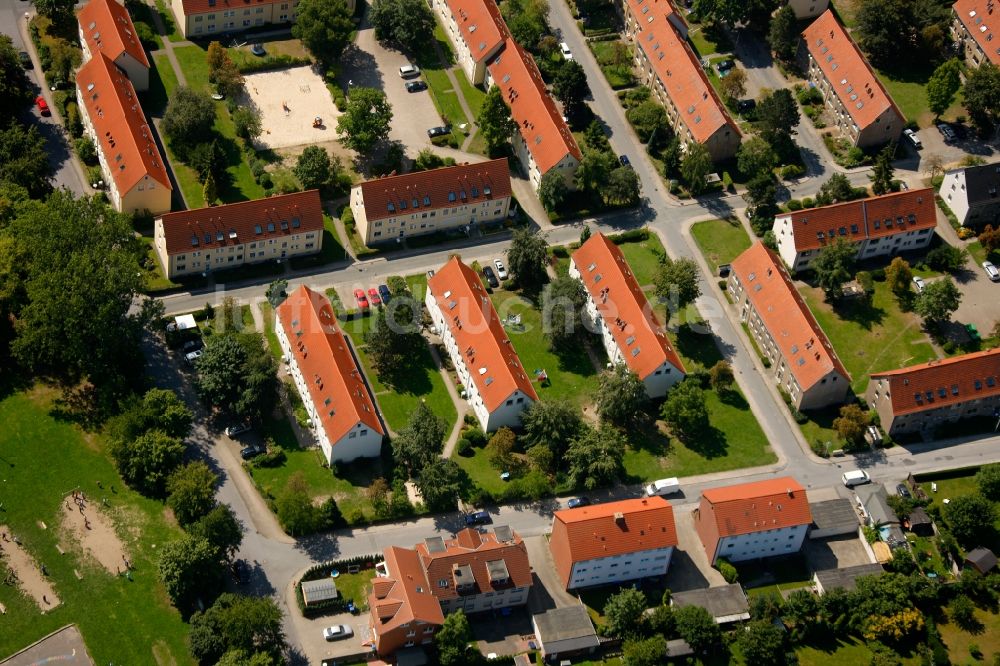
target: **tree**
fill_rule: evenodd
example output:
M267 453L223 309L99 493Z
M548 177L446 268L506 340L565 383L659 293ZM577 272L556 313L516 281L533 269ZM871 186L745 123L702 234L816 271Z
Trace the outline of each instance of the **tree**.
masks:
M215 549L204 539L186 534L178 540L162 544L158 566L158 574L175 606L184 611L193 607L197 599L210 600L221 587L223 576L222 568L217 558Z
M875 195L882 195L891 191L894 170L891 163L892 155L895 148L894 144L890 144L880 151L876 157L872 172L869 177L872 183L872 190Z
M32 89L24 69L20 62L18 51L14 46L11 37L7 35L0 35L0 128L6 125L8 120L13 118L30 105L33 96ZM7 159L0 159L0 165L7 164ZM72 4L69 11L72 17Z
M490 463L493 467L502 470L507 469L513 460L512 455L516 445L516 438L512 430L506 427L500 427L493 435L490 439L487 445L487 451Z
M701 606L690 605L679 608L674 613L678 633L690 646L696 653L704 653L716 645L721 639L721 631L711 614Z
M351 19L351 12L344 0L301 0L296 9L295 22L292 27L292 34L295 38L300 39L309 51L326 66L334 65L339 59L344 49L351 40L351 35L355 28Z
M735 381L733 370L731 365L724 360L719 360L709 371L709 378L711 387L719 393L723 393L731 389Z
M363 155L370 153L374 147L383 142L388 138L393 111L383 92L375 88L353 87L345 111L337 120L337 133L343 135L342 142L345 146ZM301 13L296 19L301 22ZM327 0L336 2L341 0Z
M626 112L627 121L632 125L641 143L658 144L666 142L672 134L670 123L663 106L652 100L647 100L630 108ZM610 153L610 144L605 147L600 148L596 145L591 147ZM601 127L601 136L607 144L606 137ZM600 128L599 123L595 126ZM594 121L593 125L598 121Z
M266 298L273 309L276 309L288 296L287 292L288 282L284 279L276 279L270 283L265 293Z
M425 402L421 401L411 415L407 424L392 441L393 456L397 463L405 466L409 471L411 477L416 478L422 469L440 454L447 431L447 426L443 420L430 411Z
M216 663L216 666L278 666L283 662L276 660L266 653L256 653L248 654L245 650L233 649L225 652ZM214 637L205 636L210 640L214 640Z
M935 118L940 117L951 105L961 86L960 70L961 66L959 60L952 58L938 66L928 81L926 91L930 110L935 114Z
M551 449L557 458L562 457L571 441L579 435L583 427L583 421L578 408L564 399L535 401L521 413L524 440L530 444L543 445Z
M185 451L185 447L182 441L159 430L150 430L128 441L113 442L110 451L118 469L126 484L150 496L159 497L163 495L168 477L181 465Z
M1000 463L983 465L975 475L975 480L980 493L986 498L993 501L1000 500Z
M829 205L835 203L845 202L856 198L854 188L844 173L834 173L821 187L816 199L817 205Z
M212 137L216 111L214 103L207 93L198 92L183 86L178 88L171 94L160 126L169 140L177 145L188 147L209 141Z
M840 409L839 416L833 420L833 428L837 431L839 435L849 446L848 448L854 447L860 445L863 441L865 430L868 424L868 418L857 404L843 405Z
M664 262L660 264L654 276L657 297L662 301L667 302L672 311L681 311L694 302L702 294L699 282L699 270L695 261L689 258L674 259L666 258Z
M527 50L534 50L536 46L549 31L547 26L548 4L545 0L504 0L500 5L501 12L515 42Z
M838 237L836 241L825 246L820 251L812 266L818 283L826 295L827 299L832 299L840 296L843 285L850 280L854 273L854 268L856 249L851 242L842 237Z
M617 363L613 369L602 372L598 379L598 385L595 397L595 407L602 420L621 426L625 426L633 421L637 413L648 399L645 387L641 379L623 363Z
M996 509L993 503L978 493L955 497L943 509L943 515L954 536L962 547L968 549L979 545L986 540L986 536L993 533L993 526L996 516Z
M245 529L241 521L237 518L229 505L225 504L218 504L195 522L187 527L187 532L193 536L203 538L214 548L217 561L226 561L231 559L239 549L243 539Z
M592 194L601 195L610 177L612 171L620 165L613 153L607 152L601 152L585 149L581 160L575 175L578 188Z
M578 339L579 334L583 328L582 312L587 300L587 296L581 281L565 276L557 278L544 288L542 296L543 328L552 348L558 350Z
M992 225L987 225L977 237L984 250L989 254L1000 248L1000 226L995 227Z
M491 155L495 154L505 145L509 142L513 134L517 129L517 125L511 116L510 108L504 99L502 89L498 86L492 86L487 92L476 120L479 127L479 132L487 143L488 150Z
M552 169L543 174L540 180L538 192L539 199L547 212L554 212L562 205L569 193L569 187L563 175L556 170Z
M472 630L464 611L460 609L447 615L441 627L436 634L434 642L438 652L438 663L442 666L461 666L468 661L467 649L472 637Z
M468 478L464 470L452 459L444 459L436 457L424 466L416 480L416 484L427 508L433 512L451 511L455 509L457 500L468 484Z
M390 503L391 489L385 478L379 477L374 479L365 492L366 497L372 505L376 518L384 518L390 516Z
M623 461L626 445L623 435L616 428L602 424L599 429L585 428L579 436L571 442L566 452L563 463L575 485L590 490L605 485L610 485L619 479L624 472Z
M291 536L301 536L313 533L322 529L317 507L313 503L308 484L302 471L297 471L290 476L284 488L279 491L275 499L276 514L283 529Z
M618 637L626 637L635 636L640 632L647 606L645 594L639 590L630 587L626 587L609 597L604 605L603 612L605 623L606 635Z
M938 154L932 153L923 156L923 159L921 160L924 171L932 180L944 172L944 163L943 158Z
M213 173L208 173L205 177L203 185L203 197L207 204L210 206L215 204L218 198L217 185Z
M41 199L52 190L51 181L54 171L48 160L47 143L35 124L29 127L18 122L11 122L5 130L3 126L7 119L13 117L13 109L10 116L0 115L0 181L21 186L29 192L32 198ZM5 102L0 96L0 110ZM0 82L0 91L4 89L4 84Z
M749 221L756 235L762 236L772 229L774 216L780 211L777 204L777 187L773 175L769 173L762 173L750 180L747 185L747 190L743 197L748 204L747 213Z
M966 596L960 594L954 598L948 606L948 613L951 620L960 628L971 633L981 629L981 625L978 619L975 615L975 606L971 600Z
M746 93L746 86L747 76L744 69L737 67L733 67L726 76L721 79L719 83L719 89L724 99L728 102L733 102L743 97Z
M574 60L567 60L562 63L557 71L553 81L553 94L563 105L565 114L571 117L576 115L582 106L586 97L590 95L590 90L586 74L580 64Z
M374 29L376 39L383 42L392 42L398 44L408 51L413 52L419 51L425 44L428 37L434 31L435 19L427 3L422 0L374 0L371 7L369 18Z
M257 140L263 131L262 122L260 113L256 107L251 105L241 105L234 110L231 115L236 135L248 142L252 142Z
M44 16L51 19L54 24L63 25L72 20L75 4L72 0L32 0L32 3L35 7L39 15Z
M893 259L885 270L885 274L886 282L893 294L898 298L905 296L910 292L913 277L911 268L908 262L901 257L893 257Z
M741 145L737 153L737 161L739 170L744 174L752 178L762 174L770 175L777 163L777 156L769 143L759 136L755 136Z
M793 9L788 5L784 5L773 17L768 31L767 40L770 48L779 59L789 63L795 58L800 32L798 26L798 22Z
M587 147L600 152L610 152L612 150L603 126L596 118L590 122L585 131L584 136L584 142ZM637 106L625 112L627 117ZM662 111L665 118L665 111L658 105L653 105L658 107ZM628 122L635 124L630 117ZM638 127L635 131L639 132Z
M745 23L764 20L775 9L775 3L769 0L752 0L748 2L740 0L695 0L693 11L703 20L708 19L720 21L730 27L735 27L737 23Z
M365 348L379 377L384 378L391 384L395 384L400 370L404 370L408 365L408 359L415 349L419 334L414 326L412 313L398 321L394 318L390 321L387 310L388 305L386 309L376 309L372 315L372 322L369 328L364 334ZM390 300L389 306L395 306L398 299ZM412 303L412 298L407 299Z
M783 88L771 92L763 96L757 106L757 117L765 132L776 132L787 134L799 123L800 115L798 106L790 90Z
M195 612L190 619L192 655L202 663L216 663L226 651L241 650L250 653L263 653L278 661L287 647L283 627L282 612L272 597L255 597L226 593L219 596L215 603L203 612Z
M854 30L857 42L876 66L883 67L891 64L901 51L915 46L914 19L910 3L905 0L861 0L856 13L856 26Z
M743 631L738 632L738 637L737 641L746 663L762 666L782 666L787 663L785 656L785 631L773 623L768 621L757 620L748 624Z
M670 390L661 409L661 415L671 432L680 440L686 442L692 442L696 438L706 433L709 427L709 416L704 391L693 382L681 382Z
M198 373L195 384L200 395L205 402L226 411L243 420L258 419L271 411L277 399L276 365L272 356L266 352L262 335L255 332L227 332L210 337L202 355L196 362Z
M445 158L438 155L430 148L423 148L418 154L414 161L413 171L422 171L434 169L444 166L453 166L455 163L454 159L449 157Z
M548 253L546 239L544 235L527 228L521 228L514 231L507 254L509 273L514 282L523 289L540 288L547 278L546 270L548 259Z
M622 662L624 666L657 666L662 663L667 648L666 639L662 633L643 640L631 640L625 641L622 647Z
M932 324L949 321L952 313L959 308L962 297L961 293L950 278L946 278L927 283L922 292L917 295L914 306L914 311L925 320L925 323Z
M199 180L204 183L208 177L225 170L227 157L217 138L214 138L210 141L190 146L184 148L185 160L197 173Z
M169 477L166 484L168 495L167 503L181 525L185 526L197 520L209 512L215 504L215 486L218 481L218 476L210 470L204 462L193 461L175 470Z
M680 166L681 174L692 194L697 195L705 191L708 187L707 178L713 167L711 156L708 150L703 144L693 143L688 146L687 151L682 160Z
M985 63L967 73L965 84L962 90L964 103L969 113L972 122L981 136L987 136L992 132L1000 117L1000 69L991 63Z
M230 58L226 49L217 41L212 41L209 45L207 52L207 57L209 69L209 82L215 84L217 91L229 98L235 98L244 88L244 77Z
M925 261L930 268L934 270L945 271L953 273L957 272L963 269L966 261L967 251L963 248L953 246L943 242L942 244L929 251L925 257Z

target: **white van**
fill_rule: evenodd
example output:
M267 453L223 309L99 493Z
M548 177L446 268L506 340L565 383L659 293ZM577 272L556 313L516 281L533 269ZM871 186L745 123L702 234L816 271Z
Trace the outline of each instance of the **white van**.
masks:
M646 496L660 496L674 493L679 491L679 480L675 477L657 480L646 486L645 490Z
M863 470L855 470L853 471L845 472L842 476L842 480L844 485L849 488L859 485L870 483L871 481L869 474Z

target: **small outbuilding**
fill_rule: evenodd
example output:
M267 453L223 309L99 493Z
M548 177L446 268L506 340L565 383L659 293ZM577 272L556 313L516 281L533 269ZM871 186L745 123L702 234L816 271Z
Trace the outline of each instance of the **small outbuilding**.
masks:
M970 567L979 573L984 575L994 569L997 565L998 561L997 557L990 549L983 547L978 547L967 553L965 560L966 567Z
M599 646L600 642L586 608L582 604L549 610L545 613L533 615L532 622L534 630L543 658L547 660L552 660L566 656L590 654Z
M856 587L857 580L862 577L880 575L884 572L883 566L876 563L870 563L837 569L833 569L818 571L813 575L813 580L817 593L821 595L835 588L840 588L846 591L853 591Z
M933 522L923 507L915 507L905 521L905 525L910 532L919 536L929 537L934 535L934 531Z
M739 582L723 586L673 593L671 597L671 605L677 608L688 606L700 606L706 609L713 617L717 624L721 625L750 619L748 598Z
M330 578L308 581L303 581L301 584L303 599L305 606L309 606L324 601L337 598L338 594L335 582Z
M838 498L830 500L815 502L810 502L809 507L813 519L809 532L809 539L820 539L856 533L859 525L858 516L850 500L845 498Z
M173 326L171 330L182 331L197 328L197 324L193 315L194 314L186 314L174 317Z

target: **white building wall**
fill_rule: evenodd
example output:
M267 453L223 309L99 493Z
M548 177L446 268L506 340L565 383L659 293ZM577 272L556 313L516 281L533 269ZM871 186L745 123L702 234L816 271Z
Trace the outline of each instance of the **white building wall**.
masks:
M574 589L662 575L667 572L674 549L671 547L652 549L619 555L577 562L573 564L570 574L567 589Z
M731 562L790 554L800 550L808 529L808 525L781 528L720 538L715 556L712 561L720 557L724 557Z
M939 191L940 195L956 217L959 223L964 225L970 210L964 168L946 172Z
M520 587L486 591L476 594L463 595L455 598L440 600L442 612L447 614L461 609L467 614L508 607L523 605L527 602L529 587ZM438 582L431 581L432 586Z

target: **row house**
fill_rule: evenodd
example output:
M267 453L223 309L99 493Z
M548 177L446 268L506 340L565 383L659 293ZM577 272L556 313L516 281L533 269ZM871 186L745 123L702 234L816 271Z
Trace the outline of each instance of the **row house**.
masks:
M611 363L624 364L642 380L649 398L663 397L672 386L685 377L685 369L619 247L601 233L595 233L570 258L569 275L583 283L587 299L585 311L589 328L599 334Z
M964 419L979 417L994 417L1000 409L1000 347L988 351L976 352L871 375L865 398L871 409L877 412L882 429L891 436L932 431L938 427Z
M349 462L359 458L374 458L380 455L385 432L367 384L345 337L337 323L336 314L327 296L303 285L291 294L275 310L276 323L275 332L292 377L312 424L312 430L328 464Z
M502 50L509 33L496 2L489 0L433 0L432 6L455 49L457 61L473 85L480 85L484 83L487 72L487 63Z
M505 219L510 211L511 183L507 157L484 162L458 165L400 175L394 175L363 182L351 189L350 205L358 231L365 244L370 245L431 233Z
M800 64L808 79L820 92L839 129L858 148L868 148L898 141L905 124L904 117L855 43L843 27L832 10L828 10L803 30L799 53Z
M695 529L705 549L709 562L713 564L720 558L735 562L797 553L801 548L812 520L810 508L804 487L792 477L781 477L758 482L746 483L703 491L699 506L693 513Z
M823 408L843 402L850 387L851 378L826 336L798 292L780 259L758 240L733 261L727 288L743 322L770 363L779 387L787 392L795 408L802 410Z
M666 574L678 540L672 505L662 497L654 496L598 504L555 512L549 546L561 584L568 590L607 584L613 584Z
M318 189L254 200L164 214L154 220L154 245L167 277L171 279L269 261L281 261L293 257L315 254L321 252L324 226L321 201Z
M137 35L131 18L126 8L114 0L91 0L78 12L79 39L83 55L82 59L85 64L97 53L102 53L125 73L137 91L144 91L148 89L150 64L144 49Z
M699 59L686 39L687 27L668 0L628 0L624 3L626 35L635 42L635 64L642 81L651 91L656 100L665 107L674 131L683 144L698 143L705 146L715 162L734 157L740 145L743 136L709 81Z
M203 37L207 38L269 25L281 26L291 24L295 19L298 0L172 0L172 9L180 31L187 39ZM355 12L355 0L345 0L349 11Z
M1000 169L1000 162L946 171L939 191L940 195L961 225L980 230L987 225L1000 226Z
M966 64L970 67L978 67L986 62L1000 67L1000 42L996 41L996 35L1000 33L1000 8L996 7L996 0L958 0L952 7L952 19L950 31L952 39L961 50Z
M436 331L440 335L473 410L484 431L494 431L501 427L519 427L521 412L539 399L531 382L477 273L455 256L428 281L425 301Z
M778 214L775 218L773 229L780 256L793 273L806 269L825 247L842 238L855 245L858 261L926 248L933 239L937 218L933 188L915 190L906 190L867 199Z

